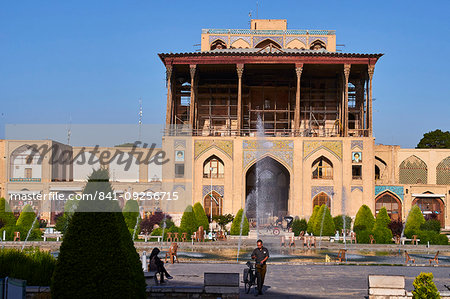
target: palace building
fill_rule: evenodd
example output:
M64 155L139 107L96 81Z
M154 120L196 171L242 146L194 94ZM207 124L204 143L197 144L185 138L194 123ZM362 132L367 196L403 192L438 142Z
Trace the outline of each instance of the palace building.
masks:
M36 158L30 158L32 144L52 146L65 150L85 161L93 154L90 147L80 156L81 147L74 147L49 140L0 140L0 196L7 198L16 213L22 208L11 201L11 195L33 193L80 193L91 168L108 167L115 192L121 197L132 192L176 192L179 200L165 201L142 201L141 206L148 211L158 209L169 212L177 224L186 206L201 202L207 215L234 214L246 206L248 218L287 216L310 217L315 205L327 204L333 216L344 214L354 217L362 204L368 205L375 213L385 206L392 219L404 221L413 205L418 204L425 216L437 218L443 227L450 229L450 149L405 149L392 145L376 145L373 135L372 106L372 82L376 65L383 54L344 53L336 50L336 33L332 30L307 30L287 29L287 20L251 20L251 29L203 29L201 35L201 51L185 53L160 53L160 58L166 70L167 103L165 128L161 148L169 162L162 165L147 163L136 164L125 170L113 159L105 165L90 165L77 162L52 164L45 152L34 153ZM149 149L120 148L134 160ZM255 189L263 200L263 214L256 214ZM99 148L114 157L117 148ZM52 220L52 213L41 213L42 218ZM36 203L35 210L42 210L41 203Z
M375 145L372 116L372 83L375 67L382 54L343 53L336 50L336 33L331 30L288 30L286 20L251 20L251 29L203 29L201 36L201 51L185 53L162 53L158 55L166 68L167 92L166 126L163 147L174 156L182 152L183 160L163 166L163 179L171 180L172 188L182 187L190 195L189 203L202 202L208 215L235 213L249 201L255 188L262 190L265 198L264 212L268 217L290 216L309 217L315 205L328 204L333 216L343 214L355 216L361 205L366 204L375 212L385 206L392 219L404 219L413 204L418 204L425 215L433 214L445 225L450 227L448 201L450 194L450 150L405 150L395 146ZM255 217L254 204L250 203L246 212L250 218Z

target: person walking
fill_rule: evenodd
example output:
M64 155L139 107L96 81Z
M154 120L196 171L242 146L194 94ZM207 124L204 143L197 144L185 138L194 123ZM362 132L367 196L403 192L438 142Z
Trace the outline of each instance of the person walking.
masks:
M251 256L253 260L254 259L255 259L256 265L257 289L258 291L256 295L263 295L262 290L264 283L265 275L267 270L267 266L266 261L268 260L269 256L269 252L267 248L263 246L263 244L262 240L258 240L257 243L257 248L254 249Z
M164 262L157 256L160 252L160 250L159 249L155 247L152 251L149 258L150 260L148 267L148 271L155 271L160 274L160 283L165 283L164 279L164 275L167 279L171 279L173 278L167 271L164 266Z

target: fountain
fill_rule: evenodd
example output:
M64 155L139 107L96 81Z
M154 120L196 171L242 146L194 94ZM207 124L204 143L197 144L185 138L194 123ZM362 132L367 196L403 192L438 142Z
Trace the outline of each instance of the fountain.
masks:
M39 217L39 213L38 213L33 221L33 222L29 230L28 231L27 235L24 241L23 245L21 249L21 251L23 251L28 239L35 224Z

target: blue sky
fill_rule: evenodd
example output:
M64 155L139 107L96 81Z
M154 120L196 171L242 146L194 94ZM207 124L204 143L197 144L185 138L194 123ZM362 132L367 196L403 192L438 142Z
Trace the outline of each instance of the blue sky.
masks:
M0 137L4 136L4 124L66 124L70 120L76 124L136 124L138 119L139 97L143 99L144 123L155 124L164 122L165 104L164 68L156 53L194 51L194 44L200 44L201 28L249 28L249 10L256 16L256 1L80 1L3 1L0 8ZM450 130L450 77L448 73L450 69L450 20L448 16L450 1L269 1L259 0L258 18L287 18L289 29L335 29L338 43L345 44L344 52L385 53L376 66L374 81L374 134L378 143L415 147L424 133L435 129Z

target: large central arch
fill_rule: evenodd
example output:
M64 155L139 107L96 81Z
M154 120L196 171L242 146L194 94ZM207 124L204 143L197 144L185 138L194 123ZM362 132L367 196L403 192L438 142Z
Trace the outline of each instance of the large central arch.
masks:
M257 214L260 223L270 221L275 217L286 216L288 213L288 208L290 181L290 175L286 167L271 157L265 157L249 168L246 174L246 192L247 218L256 218Z

